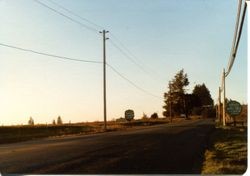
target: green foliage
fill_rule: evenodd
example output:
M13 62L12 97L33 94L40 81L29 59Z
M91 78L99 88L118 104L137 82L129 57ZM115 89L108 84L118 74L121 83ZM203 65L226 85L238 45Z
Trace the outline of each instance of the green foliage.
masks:
M52 124L52 125L56 125L56 123L55 119L53 119Z
M202 113L202 108L200 107L193 107L192 110L192 115L201 115Z
M64 124L63 123L63 122L60 116L58 116L57 120L57 124L60 125Z
M204 83L201 85L197 85L194 87L193 94L196 98L196 102L195 103L196 107L197 107L208 105L212 105L213 107L213 99L211 97L210 91L208 89L205 85Z
M173 116L175 115L179 115L183 113L186 113L185 96L185 90L184 88L189 85L189 82L188 77L186 73L184 73L184 69L183 69L178 72L169 84L168 91L169 92L164 93L164 99L165 105L162 107L166 110L163 113L163 114L166 118L170 113L170 106L171 108L171 112Z
M143 119L148 119L148 117L144 112L142 118Z
M216 117L216 113L215 108L204 108L202 111L202 117L205 118L211 118Z
M213 104L214 104L213 100L211 97L210 91L208 89L204 83L201 85L196 85L193 90L193 93L192 93L194 97L193 102L193 109L192 114L195 115L202 115L203 118L208 118L217 116L216 115L214 107L213 109ZM208 108L207 108L208 106L212 106Z
M32 117L31 116L28 122L28 126L29 125L33 126L34 125L34 121Z
M205 153L205 157L202 170L202 175L206 174L209 175L220 175L224 174L237 175L243 175L247 168L247 128L236 128L228 127L226 128L217 128L212 134L209 139L210 145L209 149Z
M186 73L185 74L183 69L182 68L175 76L169 84L168 87L168 92L164 93L164 99L165 105L163 106L164 110L163 115L164 117L170 116L170 108L171 110L171 115L174 116L181 116L179 115L184 114L187 119L189 114L198 115L202 115L202 113L204 117L208 117L215 116L214 113L213 105L214 103L212 98L211 97L210 92L204 83L200 86L199 84L195 86L193 91L192 94L187 94L185 91L185 87L189 85L189 82L188 77ZM207 107L210 106L212 107L209 110L203 107Z
M158 114L157 113L153 113L151 116L152 119L157 119L158 118Z

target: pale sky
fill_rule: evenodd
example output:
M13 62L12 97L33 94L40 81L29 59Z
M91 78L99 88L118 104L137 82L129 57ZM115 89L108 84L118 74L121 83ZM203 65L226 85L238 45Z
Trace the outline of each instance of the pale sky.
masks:
M116 74L111 69L107 68L107 102L108 120L123 117L125 109L133 109L137 118L141 118L144 111L148 116L155 112L162 116L163 106L163 93L167 91L167 84L182 67L190 80L189 92L191 92L195 84L205 83L211 93L213 99L217 101L219 87L223 68L227 68L228 61L232 43L238 0L118 0L39 0L45 4L80 22L97 30L103 30L68 13L51 2L55 2L69 9L79 15L110 31L107 42L107 62L132 82L150 93L162 98L158 98L137 89ZM102 65L98 64L58 60L58 59L17 50L0 46L0 125L27 124L29 117L33 117L35 123L50 123L60 115L64 122L78 122L103 120L103 108ZM0 0L0 43L16 46L57 55L79 59L97 61L102 62L102 36L79 25L50 10L33 0ZM227 97L247 104L247 17L246 17L237 57L231 72L226 81L227 87ZM119 51L112 43L114 43L124 50L116 38L132 53L133 59L145 69L143 70L132 62Z

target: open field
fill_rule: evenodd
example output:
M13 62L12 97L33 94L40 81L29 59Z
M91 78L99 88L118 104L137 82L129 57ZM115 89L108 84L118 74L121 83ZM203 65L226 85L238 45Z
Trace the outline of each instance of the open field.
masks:
M69 124L57 125L37 125L31 126L27 125L19 126L4 126L0 127L0 144L7 143L11 143L30 140L40 138L68 135L77 134L87 134L104 132L103 126L103 122L88 122L84 123ZM169 119L163 119L159 118L161 119L154 119L136 120L129 122L118 122L112 121L108 122L108 130L106 131L126 130L132 128L134 128L144 126L148 126L160 124L169 123ZM184 119L182 119L176 119L173 121L180 121Z
M205 160L203 165L202 174L242 174L246 171L247 167L247 127L227 127L223 128L218 126L212 135L210 139L211 145L209 149L205 153Z

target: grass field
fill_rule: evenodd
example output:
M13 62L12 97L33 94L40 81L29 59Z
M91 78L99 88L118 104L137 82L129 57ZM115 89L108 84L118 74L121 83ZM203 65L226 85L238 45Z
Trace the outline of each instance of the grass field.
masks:
M0 127L0 144L9 143L19 142L24 141L40 138L50 137L55 136L70 135L75 134L87 134L104 132L103 123L104 122L90 122L86 123L67 124L59 125L37 125L31 126L27 125L17 126L4 126ZM170 122L166 119L146 119L144 120L134 120L130 122L118 122L112 121L108 122L108 131L124 130L129 129L135 127L147 126L161 124Z
M247 127L227 127L223 128L219 126L212 135L210 139L211 145L209 149L205 153L205 160L203 165L202 174L242 174L246 171L247 167Z

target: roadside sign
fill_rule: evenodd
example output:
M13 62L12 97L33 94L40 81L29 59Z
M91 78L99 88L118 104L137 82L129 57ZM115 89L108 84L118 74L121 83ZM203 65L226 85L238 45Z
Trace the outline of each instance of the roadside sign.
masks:
M134 111L130 109L129 109L125 111L125 118L126 120L131 121L134 117Z
M226 106L226 112L231 116L236 116L240 114L242 110L242 107L240 103L236 101L229 101Z

